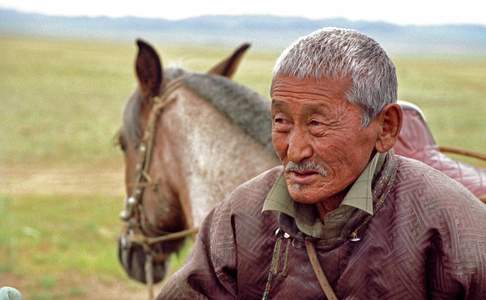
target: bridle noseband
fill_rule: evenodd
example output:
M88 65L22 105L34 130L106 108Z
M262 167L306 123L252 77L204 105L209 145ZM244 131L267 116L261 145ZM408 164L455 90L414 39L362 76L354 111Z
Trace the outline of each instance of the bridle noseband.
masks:
M153 151L155 127L158 117L165 107L175 99L170 97L174 91L183 85L183 77L181 76L169 82L161 96L156 96L151 99L154 104L150 112L148 122L144 132L142 141L138 147L139 153L139 161L136 166L136 171L134 183L134 190L129 197L126 198L124 210L120 213L120 217L125 224L125 230L121 237L121 247L129 248L131 243L139 244L143 247L145 254L145 279L147 283L149 300L153 300L153 269L154 245L157 244L187 237L197 233L198 228L192 228L176 232L164 232L160 235L156 237L148 236L142 226L142 220L147 219L144 213L143 206L143 194L146 187L154 183L149 174L149 169Z

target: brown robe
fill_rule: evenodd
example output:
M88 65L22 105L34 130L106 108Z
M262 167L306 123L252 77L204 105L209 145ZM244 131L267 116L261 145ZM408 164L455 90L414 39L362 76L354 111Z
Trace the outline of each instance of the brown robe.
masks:
M385 163L373 191L377 202L380 197L385 200L381 208L375 208L375 215L366 223L366 213L358 212L351 217L341 236L331 243L313 239L320 263L339 299L486 299L486 206L462 186L443 174L417 161L398 156L392 156ZM165 283L157 299L261 299L267 287L269 299L325 299L307 256L304 244L305 235L298 231L292 218L273 212L262 212L262 206L268 192L282 171L282 167L277 167L262 174L237 188L229 197L209 214L202 226L189 261ZM349 234L358 228L359 242L350 241ZM279 262L270 270L273 255ZM276 228L282 229L275 235Z

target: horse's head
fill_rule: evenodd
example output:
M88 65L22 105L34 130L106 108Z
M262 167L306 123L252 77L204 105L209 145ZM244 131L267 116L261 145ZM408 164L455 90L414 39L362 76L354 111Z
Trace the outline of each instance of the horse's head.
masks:
M139 85L128 101L123 116L123 124L119 132L118 141L125 157L125 183L127 198L121 218L126 222L125 229L119 241L119 259L129 276L140 282L147 282L146 260L151 259L153 267L153 281L158 283L165 275L167 258L169 254L178 250L181 246L184 239L184 235L161 242L155 242L149 246L140 241L156 237L171 236L189 229L193 226L189 209L183 200L184 187L181 183L182 174L177 166L180 158L173 148L170 137L164 135L164 131L156 129L163 120L163 108L170 102L171 93L176 90L180 81L176 79L185 73L176 69L163 69L161 61L153 47L141 40L137 40L138 52L135 64L136 74ZM230 56L211 69L208 73L230 77L234 74L242 57L249 45L244 43Z

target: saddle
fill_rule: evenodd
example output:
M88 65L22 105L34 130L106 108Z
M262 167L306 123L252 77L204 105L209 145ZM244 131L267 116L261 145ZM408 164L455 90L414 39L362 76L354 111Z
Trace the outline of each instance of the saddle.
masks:
M434 168L440 171L459 182L463 185L482 201L486 204L486 169L477 167L452 159L443 153L458 154L486 161L486 155L456 148L438 146L428 126L424 115L420 109L415 105L411 103L403 101L398 101L403 113L403 121L402 128L394 148L396 154L415 159L421 161Z

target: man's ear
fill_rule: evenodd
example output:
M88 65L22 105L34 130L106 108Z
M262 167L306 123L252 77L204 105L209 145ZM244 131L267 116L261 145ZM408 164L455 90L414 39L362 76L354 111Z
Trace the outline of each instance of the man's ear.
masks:
M382 153L386 152L391 149L394 145L399 135L402 123L402 112L400 106L396 103L385 105L382 111L378 116L378 123L380 127L375 147L377 151Z

